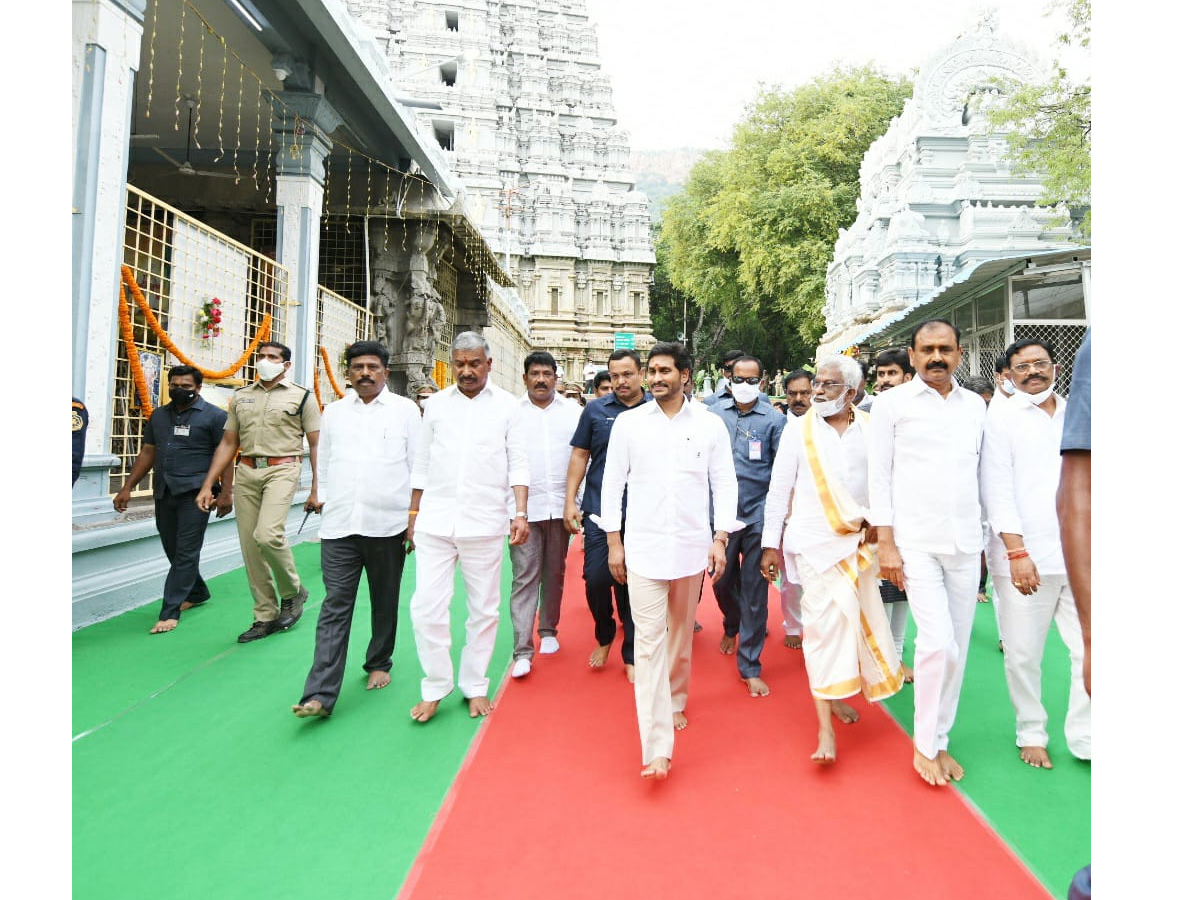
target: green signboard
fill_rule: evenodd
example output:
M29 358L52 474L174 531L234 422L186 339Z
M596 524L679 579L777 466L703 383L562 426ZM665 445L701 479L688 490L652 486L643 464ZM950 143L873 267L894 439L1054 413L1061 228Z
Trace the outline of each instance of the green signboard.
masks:
M614 350L627 349L631 350L635 349L635 335L631 332L614 332Z

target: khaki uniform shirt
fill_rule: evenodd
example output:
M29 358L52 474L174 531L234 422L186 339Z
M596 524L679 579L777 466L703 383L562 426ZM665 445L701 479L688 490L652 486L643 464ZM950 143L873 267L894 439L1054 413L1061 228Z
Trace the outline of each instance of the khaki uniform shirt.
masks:
M233 393L224 430L238 433L242 455L254 457L272 457L302 455L306 433L319 431L321 416L315 396L310 392L307 401L303 401L306 389L284 379L269 390L258 379Z

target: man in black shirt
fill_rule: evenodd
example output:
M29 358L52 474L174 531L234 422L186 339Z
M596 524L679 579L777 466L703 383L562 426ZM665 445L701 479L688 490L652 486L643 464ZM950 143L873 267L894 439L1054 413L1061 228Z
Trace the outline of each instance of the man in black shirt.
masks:
M192 366L178 365L168 371L171 402L155 409L144 432L143 444L127 480L112 502L118 513L126 511L133 488L154 468L155 522L166 556L170 562L159 619L149 633L156 634L176 629L181 611L205 603L211 595L199 571L200 555L209 515L197 507L195 500L224 432L226 413L199 397L203 374ZM224 469L216 505L218 519L232 511L233 461Z

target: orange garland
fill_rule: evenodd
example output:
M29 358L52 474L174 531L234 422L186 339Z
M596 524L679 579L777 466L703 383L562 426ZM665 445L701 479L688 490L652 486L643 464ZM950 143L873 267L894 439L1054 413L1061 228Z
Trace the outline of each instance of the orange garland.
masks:
M337 383L326 348L322 346L318 348L324 363L327 374L332 388L336 396L341 399L345 396L344 392L338 388ZM314 380L319 382L319 378Z
M118 313L120 330L136 389L139 405L145 418L149 419L155 406L151 400L149 388L136 347L131 315L123 283L120 287Z
M170 338L162 327L136 281L130 268L124 264L121 269L123 282L121 296L124 301L124 287L128 286L139 308L146 319L149 326L163 344L181 363L195 367L208 379L222 379L234 375L244 366L254 353L258 346L270 333L272 318L270 314L266 314L254 338L246 350L236 362L226 369L218 371L204 369L186 357ZM130 329L128 339L132 341L132 323ZM128 319L128 304L125 300L126 316Z

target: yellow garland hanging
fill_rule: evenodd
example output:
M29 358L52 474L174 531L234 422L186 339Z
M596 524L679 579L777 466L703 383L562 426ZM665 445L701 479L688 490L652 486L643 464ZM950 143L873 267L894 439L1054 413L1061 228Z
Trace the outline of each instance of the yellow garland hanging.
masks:
M118 313L120 330L141 410L144 418L149 419L154 408L148 385L135 342L132 319L123 283L120 287Z
M254 353L258 346L270 333L272 318L270 314L266 314L255 336L245 351L236 362L224 370L216 371L204 369L185 356L170 338L162 327L136 281L131 270L126 264L121 268L123 285L121 296L124 297L124 286L128 286L140 310L145 317L148 325L167 349L182 363L198 369L206 379L223 379L234 375L244 366ZM132 325L130 325L130 336L132 339Z
M338 388L337 383L328 354L325 348L322 346L318 348L324 363L326 371L333 391L340 400L345 396L343 391ZM319 382L319 379L314 380Z

